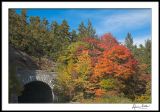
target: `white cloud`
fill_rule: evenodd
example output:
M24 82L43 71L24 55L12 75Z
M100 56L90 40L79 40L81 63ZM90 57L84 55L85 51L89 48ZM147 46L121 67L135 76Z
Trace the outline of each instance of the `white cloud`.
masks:
M114 31L119 32L124 30L125 29L137 29L141 27L146 24L150 24L151 20L151 10L139 10L135 11L131 11L130 13L123 13L115 14L108 16L107 15L104 17L103 18L99 24L97 24L97 33L101 34L107 31L108 32L112 32Z

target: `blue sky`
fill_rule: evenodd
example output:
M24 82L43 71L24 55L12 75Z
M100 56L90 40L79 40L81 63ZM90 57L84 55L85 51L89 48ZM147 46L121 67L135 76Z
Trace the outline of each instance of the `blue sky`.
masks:
M131 33L135 44L139 45L140 43L144 44L144 41L147 39L151 39L151 28L152 24L151 23L152 13L151 9L28 9L27 12L27 16L39 16L41 19L46 18L49 22L50 24L52 21L56 21L60 24L64 19L67 20L69 25L70 25L70 29L78 29L78 26L81 22L82 20L86 25L89 18L89 21L90 19L94 28L95 28L98 35L98 36L102 36L104 34L109 32L112 33L115 38L120 42L124 42L124 40L128 32L130 32ZM17 13L20 14L21 10L19 10L21 9L17 10Z

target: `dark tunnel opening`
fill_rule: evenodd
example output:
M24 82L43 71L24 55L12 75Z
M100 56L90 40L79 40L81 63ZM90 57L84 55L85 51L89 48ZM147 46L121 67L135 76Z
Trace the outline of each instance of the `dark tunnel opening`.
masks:
M24 90L22 92L21 96L18 96L18 103L52 103L53 101L53 97L51 88L45 83L44 83L40 81L35 81L30 83L29 83L24 86Z

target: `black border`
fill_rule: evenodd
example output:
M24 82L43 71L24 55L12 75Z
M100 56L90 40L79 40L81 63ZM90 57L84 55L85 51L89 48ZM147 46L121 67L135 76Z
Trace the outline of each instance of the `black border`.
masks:
M128 0L121 0L123 1L117 0L97 0L99 1L95 0L92 1L88 0L45 0L47 1L39 0L16 0L18 1L12 0L14 1L10 0L2 0L1 3L1 50L0 48L1 52L1 75L2 73L2 37L3 39L2 34L2 2L158 2L158 14L160 13L159 8L160 10L159 4L159 0L139 0L141 1L137 0L132 1ZM1 76L1 111L9 111L7 110L2 110L2 74ZM64 110L67 111L98 111L96 110ZM159 38L158 39L158 67L159 65L159 46L160 48L159 43ZM24 110L27 111L45 111L43 110ZM115 111L113 110L97 110L100 111ZM48 111L62 111L60 110L45 110ZM11 110L14 111L25 111L23 110ZM159 17L158 19L158 30L159 28ZM154 110L143 110L146 111L156 111ZM125 110L118 110L121 111L127 111ZM158 87L158 94L159 93L159 88ZM158 81L158 85L159 87L159 80ZM159 104L158 106L158 111L159 109ZM159 32L158 31L158 36L159 36ZM158 105L159 103L159 99L158 100ZM158 95L158 99L159 98L159 94ZM138 110L136 111L140 111L142 110ZM159 73L159 68L158 71ZM157 77L159 78L159 76Z

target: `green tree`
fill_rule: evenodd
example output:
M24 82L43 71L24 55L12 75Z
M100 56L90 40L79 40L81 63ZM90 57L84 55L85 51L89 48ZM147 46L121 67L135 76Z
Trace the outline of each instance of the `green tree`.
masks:
M68 41L69 37L69 30L70 28L66 20L63 20L62 23L59 28L60 32L59 30L59 34L61 38L63 43L66 41Z
M149 39L145 41L145 45L141 44L140 44L138 48L137 45L132 44L134 43L133 40L131 33L128 33L126 38L125 39L125 46L131 50L134 56L140 63L140 64L144 64L147 65L146 70L145 68L145 73L151 73L151 40L149 40Z
M140 44L139 47L140 48L136 48L134 54L135 58L141 63L138 64L142 65L145 65L146 67L144 69L144 73L149 74L151 73L151 39L150 41L149 39L145 41L145 45Z
M94 38L97 37L96 32L96 30L94 29L90 20L88 20L87 32L87 36L90 37Z
M9 35L10 43L14 45L17 48L24 51L28 51L28 46L30 45L29 40L30 42L30 35L27 19L27 11L26 9L22 9L21 13L20 15L16 14L15 10L11 9L10 11L9 9Z
M18 35L17 29L18 29L17 21L18 23L19 15L15 13L17 12L13 9L9 9L9 40L10 44L14 45L16 48L18 45L18 38L20 38L16 35Z
M76 42L78 40L78 36L75 30L72 30L72 32L70 32L70 42Z
M81 40L83 38L87 37L87 33L86 35L87 32L87 29L85 25L84 26L84 22L81 22L78 28L79 34L79 40Z
M125 43L126 47L130 49L131 51L133 48L133 37L132 39L131 33L128 33L126 38L125 39Z
M26 9L22 9L21 16L21 27L20 34L23 40L22 40L20 48L24 48L21 50L28 52L28 46L29 46L31 42L30 41L30 37L31 37L29 29L29 23L27 21L28 17L27 16L27 10Z
M49 55L56 61L59 56L63 51L63 49L67 47L69 44L70 34L69 29L70 29L68 24L66 20L63 20L61 25L57 25L59 24L55 21L53 21L51 25L51 29L49 39L49 46L47 50L49 51Z
M145 41L145 52L144 50L145 54L144 57L145 55L144 59L145 57L145 64L149 65L147 67L147 73L151 73L151 39L150 41L149 39Z
M42 33L41 30L41 22L40 17L37 16L33 17L35 16L31 16L30 19L30 26L29 26L31 38L32 43L31 41L29 49L30 54L34 56L39 57L43 54L43 45L41 43L42 39L41 38Z
M54 59L55 61L58 56L59 52L59 48L62 48L60 47L61 43L61 42L59 38L59 26L57 22L55 21L54 20L51 24L50 33L48 42L48 46L47 51L48 51L48 55Z
M21 31L21 18L17 13L16 15L16 11L14 9L10 9L9 12L9 35L10 43L16 47L17 49L21 44L22 40Z
M84 22L81 22L78 28L79 34L79 40L83 39L84 38L90 37L95 38L97 38L96 31L93 27L91 22L92 21L88 20L87 28L84 24Z
M48 54L48 49L50 46L50 41L49 37L50 33L48 27L48 23L49 25L48 20L47 21L45 17L41 22L40 25L40 30L39 34L40 32L39 40L38 38L39 43L41 46L41 56L48 55L49 53Z
M58 32L58 23L55 21L54 20L51 24L51 28L50 28L52 33L57 34Z
M23 26L25 27L27 24L27 10L26 9L22 9L21 14L21 21Z

